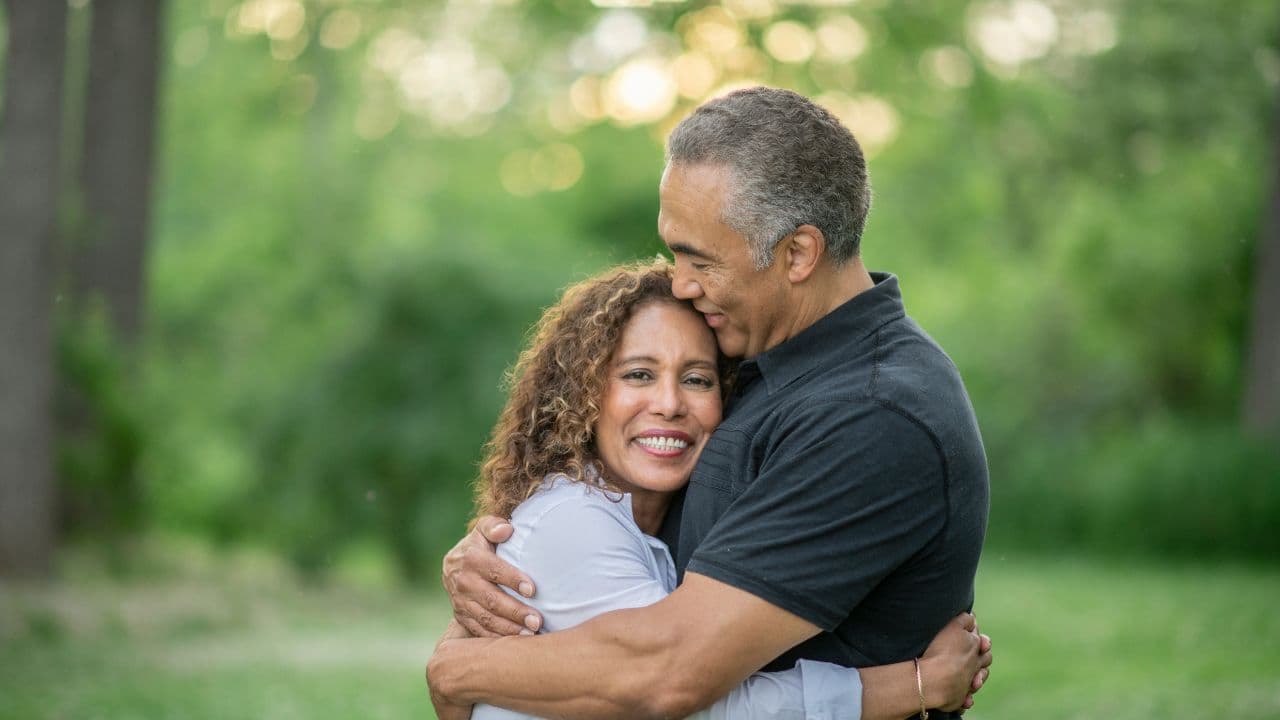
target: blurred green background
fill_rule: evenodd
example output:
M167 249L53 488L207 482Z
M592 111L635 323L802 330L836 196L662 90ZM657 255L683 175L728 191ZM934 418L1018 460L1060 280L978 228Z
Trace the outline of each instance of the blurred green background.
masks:
M863 244L867 266L900 274L908 311L947 349L965 376L981 423L992 472L991 526L979 578L978 618L997 643L997 669L970 717L1133 718L1280 717L1280 229L1275 170L1280 53L1280 3L1257 1L1127 3L1116 0L610 2L254 0L74 0L67 6L10 0L0 18L5 84L0 190L44 185L56 232L23 235L18 209L0 215L3 243L45 248L50 261L3 277L41 280L35 292L4 295L11 317L35 318L53 328L45 354L5 355L5 433L3 451L35 465L5 464L8 501L50 488L49 521L23 540L12 511L0 586L0 718L429 717L422 667L448 610L437 591L439 557L465 531L476 461L503 398L501 382L531 323L564 285L613 263L657 253L657 192L665 133L698 102L732 87L767 82L811 95L846 121L866 148L876 197ZM14 98L53 92L49 122L19 124ZM55 138L53 159L24 174L12 163L42 132ZM41 52L61 67L62 88L28 69ZM31 40L39 22L65 29L65 49ZM20 399L44 377L52 383L44 406Z

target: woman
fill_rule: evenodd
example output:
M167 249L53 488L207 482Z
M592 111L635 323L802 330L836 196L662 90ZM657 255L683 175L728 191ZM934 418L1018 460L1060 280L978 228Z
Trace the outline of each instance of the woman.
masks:
M511 395L494 431L476 492L480 513L511 517L515 532L498 554L540 580L534 604L544 617L543 631L563 630L607 611L649 605L675 590L676 574L667 546L655 538L673 494L686 484L700 453L721 418L722 404L732 369L719 354L713 334L691 306L672 297L669 265L661 261L613 270L568 289L559 303L546 312L512 373ZM912 663L858 671L824 663L802 661L795 669L778 673L757 673L707 711L705 717L859 717L864 682L869 703L862 717L901 717L921 708L916 683L887 683L878 689L877 678L916 672ZM959 623L953 621L938 636L921 662L929 706L968 707L966 694L979 663ZM477 720L529 717L483 704L474 709ZM442 718L458 715L458 708L437 705Z

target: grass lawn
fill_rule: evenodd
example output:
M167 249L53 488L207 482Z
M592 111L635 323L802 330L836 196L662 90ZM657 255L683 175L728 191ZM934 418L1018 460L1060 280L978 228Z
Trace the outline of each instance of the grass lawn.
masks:
M0 586L0 718L24 719L417 718L432 717L422 678L423 663L447 612L440 597L387 590L385 585L344 583L321 589L301 587L269 561L206 561L122 583L92 572L70 572L64 584L52 587ZM978 621L997 643L996 673L967 718L1197 719L1229 716L1280 719L1280 570L1238 567L1163 565L1061 558L1009 557L990 551L980 573Z

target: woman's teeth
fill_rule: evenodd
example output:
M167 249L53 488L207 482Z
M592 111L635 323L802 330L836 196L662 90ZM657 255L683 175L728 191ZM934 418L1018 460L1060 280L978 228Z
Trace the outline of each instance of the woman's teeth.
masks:
M688 446L688 442L683 440L669 437L656 437L638 437L637 442L645 447L660 451L664 451L683 450Z

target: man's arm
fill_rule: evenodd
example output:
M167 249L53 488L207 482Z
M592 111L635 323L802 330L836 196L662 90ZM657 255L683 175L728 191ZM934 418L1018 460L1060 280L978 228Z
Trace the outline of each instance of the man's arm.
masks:
M711 704L777 655L817 633L819 628L746 592L691 572L672 595L648 607L609 613L565 631L528 638L505 637L443 642L428 665L428 680L436 694L456 704L489 703L540 716L572 718L635 717L639 718L682 717Z
M749 593L696 573L687 573L684 583L668 598L648 607L611 612L571 629L532 638L505 637L441 642L427 669L433 696L454 704L488 703L543 717L574 718L652 718L683 717L712 704L777 655L819 632L818 627ZM909 662L873 669L873 678L864 684L862 720L877 720L905 716L918 708L913 663ZM965 694L924 683L928 706L959 707ZM926 677L936 670L926 664ZM981 662L990 663L989 652Z

